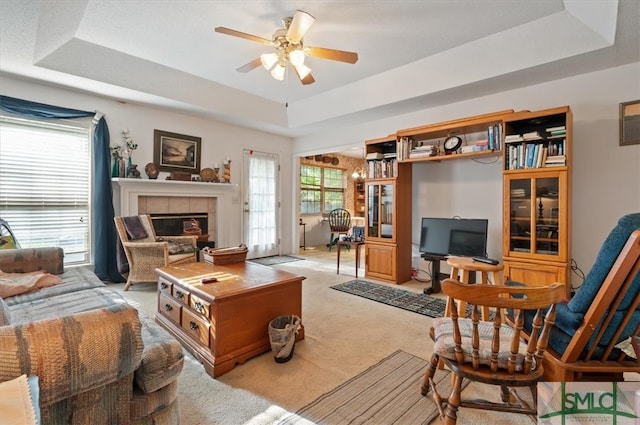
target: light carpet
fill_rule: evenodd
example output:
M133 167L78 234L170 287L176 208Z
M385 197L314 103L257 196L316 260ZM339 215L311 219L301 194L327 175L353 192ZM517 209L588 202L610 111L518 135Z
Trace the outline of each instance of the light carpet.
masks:
M332 289L355 295L430 317L443 317L447 302L443 299L435 298L423 293L419 293L389 286L375 283L360 279L356 279L351 281L331 286Z

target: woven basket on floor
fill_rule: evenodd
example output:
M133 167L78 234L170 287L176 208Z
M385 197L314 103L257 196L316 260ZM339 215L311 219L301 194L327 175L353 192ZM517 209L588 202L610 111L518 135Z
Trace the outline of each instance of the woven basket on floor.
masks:
M245 262L248 250L246 246L242 245L237 247L223 248L204 248L202 251L204 261L211 264L220 265L241 262Z

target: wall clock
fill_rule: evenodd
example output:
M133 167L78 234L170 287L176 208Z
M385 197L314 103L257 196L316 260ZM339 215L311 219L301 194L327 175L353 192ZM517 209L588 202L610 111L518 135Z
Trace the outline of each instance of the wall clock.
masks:
M450 154L456 151L460 148L462 144L462 140L460 137L456 136L450 136L445 139L443 146L444 146L445 154Z

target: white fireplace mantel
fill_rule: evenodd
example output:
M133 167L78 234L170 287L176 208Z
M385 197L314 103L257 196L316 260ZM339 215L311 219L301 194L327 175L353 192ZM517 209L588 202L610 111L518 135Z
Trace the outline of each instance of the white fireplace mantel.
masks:
M131 178L112 178L113 200L115 215L120 216L130 216L139 214L139 197L148 196L217 198L217 203L219 208L218 221L229 214L237 215L238 211L233 212L238 206L238 185L231 183L214 183L168 180L135 179ZM218 246L225 246L229 237L228 230L216 223L218 231Z

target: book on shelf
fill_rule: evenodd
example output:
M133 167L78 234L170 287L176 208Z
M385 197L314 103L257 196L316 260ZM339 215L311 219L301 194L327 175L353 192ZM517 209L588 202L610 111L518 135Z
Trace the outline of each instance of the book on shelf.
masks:
M561 126L550 127L545 130L548 133L563 131L566 131L566 127L565 125L561 125Z
M522 134L522 138L525 140L533 140L540 139L541 137L539 132L537 131L531 131L533 132L529 132Z
M369 160L379 160L384 159L384 154L379 152L372 152L366 154L366 159Z
M514 134L516 135L507 135L505 138L505 143L519 142L524 140L522 136L518 134Z

